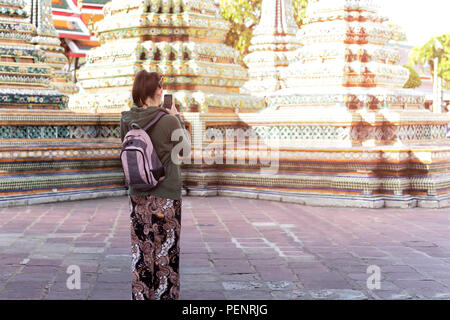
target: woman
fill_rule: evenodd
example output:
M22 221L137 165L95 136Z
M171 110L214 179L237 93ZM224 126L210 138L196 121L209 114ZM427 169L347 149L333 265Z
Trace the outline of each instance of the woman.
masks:
M172 148L180 142L171 140L173 130L185 129L185 125L173 104L170 110L160 107L163 93L162 78L158 73L152 73L142 70L136 74L132 92L134 104L130 111L122 112L121 127L121 139L123 140L132 123L137 123L142 129L160 112L167 113L151 128L147 130L157 154L162 163L168 165L165 179L149 192L138 192L130 187L129 192L131 223L132 267L132 300L163 299L179 299L179 265L180 243L181 211L182 202L181 191L182 184L180 168L171 158ZM184 142L189 142L188 136L183 135Z

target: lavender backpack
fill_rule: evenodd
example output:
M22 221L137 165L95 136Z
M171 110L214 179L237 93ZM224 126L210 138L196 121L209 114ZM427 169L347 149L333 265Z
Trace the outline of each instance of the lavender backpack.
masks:
M160 120L160 118L167 113L161 112L146 126L142 129L135 123L131 123L131 128L125 136L122 144L122 148L120 156L127 186L129 186L138 191L148 191L156 187L158 183L165 179L166 170L166 166L163 166L153 146L153 144L149 136L146 131Z

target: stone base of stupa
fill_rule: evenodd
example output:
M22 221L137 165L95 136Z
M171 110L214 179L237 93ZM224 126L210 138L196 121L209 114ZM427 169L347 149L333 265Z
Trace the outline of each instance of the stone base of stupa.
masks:
M1 110L0 115L0 177L0 207L85 199L125 195L123 172L119 158L120 150L119 140L120 136L119 116L84 114L77 114L67 111L25 110Z
M445 138L450 115L437 115L425 110L388 110L351 112L335 106L321 107L304 107L300 113L297 107L271 108L257 113L209 113L187 112L183 114L190 132L193 148L192 154L182 166L184 195L197 196L233 196L299 203L305 205L378 208L386 207L405 208L414 206L433 208L450 207L450 140ZM2 172L0 206L8 206L125 195L124 178L119 159L120 147L119 114L82 114L64 111L33 110L29 111L5 110L0 113L0 123L3 135L0 150L1 168ZM243 145L226 135L229 129L241 129L248 137ZM223 141L223 145L212 153L207 152L211 143ZM212 129L222 133L223 140L206 135Z
M183 165L183 177L188 196L233 196L292 202L317 206L361 207L374 208L391 207L400 208L417 207L440 208L450 206L450 140L446 140L446 130L450 117L443 115L436 115L424 110L408 111L394 111L390 110L349 112L346 108L326 107L304 107L300 113L298 107L275 110L266 110L256 114L222 115L205 115L195 119L199 124L195 126L197 143L189 163ZM215 140L204 140L202 145L199 140L199 130L206 132L209 128L223 132L224 144L233 145L232 141L226 138L226 130L240 128L250 137L256 132L258 139L251 138L242 146L235 145L234 152L228 147L215 150L214 157L205 152L207 146ZM252 155L257 154L257 162Z

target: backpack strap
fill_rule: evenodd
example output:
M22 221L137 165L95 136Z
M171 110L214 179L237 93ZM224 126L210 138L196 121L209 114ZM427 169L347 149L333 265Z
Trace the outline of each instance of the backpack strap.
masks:
M170 162L168 162L164 164L159 168L152 170L153 175L155 176L156 180L159 180L161 176L167 176L167 170L169 163Z
M160 111L154 119L142 129L145 131L146 131L155 124L165 115L167 114L165 113Z

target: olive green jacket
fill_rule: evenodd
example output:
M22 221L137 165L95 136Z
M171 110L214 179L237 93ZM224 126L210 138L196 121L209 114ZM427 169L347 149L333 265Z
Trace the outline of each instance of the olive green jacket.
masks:
M189 154L183 154L187 157L190 153L191 147L189 136L186 130L185 124L180 115L171 115L165 108L159 107L149 107L145 109L134 106L128 111L122 112L121 125L121 140L122 142L132 123L137 123L142 129L161 111L167 114L162 117L153 127L147 130L153 144L155 150L159 158L163 164L167 164L166 178L153 189L145 192L139 192L129 187L129 195L147 196L152 195L175 200L179 200L181 196L182 183L180 165L175 164L171 158L172 149L182 141L185 146L188 146ZM181 141L171 141L173 131L180 128L185 130Z

